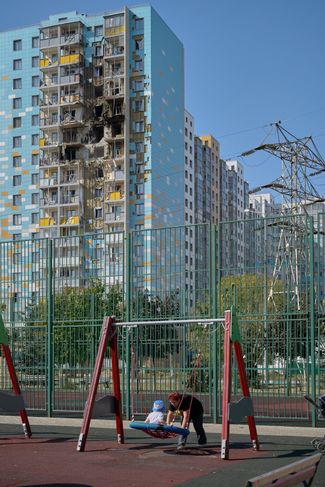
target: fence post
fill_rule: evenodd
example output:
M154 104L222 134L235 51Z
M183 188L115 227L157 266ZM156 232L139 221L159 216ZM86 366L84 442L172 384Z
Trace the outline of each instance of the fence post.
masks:
M216 247L217 241L216 228L215 224L210 226L210 255L211 283L212 300L210 300L212 307L211 312L212 318L217 318L217 268ZM216 329L214 330L213 337L213 344L212 348L213 352L213 358L212 362L213 366L212 405L212 414L213 422L216 423L218 416L218 391L217 356L217 325L215 325ZM220 237L218 240L218 252L220 252Z
M53 243L52 239L48 238L46 242L46 260L47 272L46 274L47 278L46 282L47 298L47 381L46 379L47 387L47 415L51 418L53 411L53 369L54 365L53 360L53 291L53 272L52 263Z
M132 263L131 258L132 240L132 235L130 231L128 231L125 238L126 240L126 245L125 249L126 255L125 263L126 263L125 269L126 285L126 304L125 317L127 322L131 321L132 291L132 285L131 281L132 277L131 268ZM130 381L134 379L131 376L131 367L130 344L130 334L127 329L126 336L126 340L125 344L126 348L126 371L125 404L125 409L126 417L130 419L130 406L131 402Z
M310 229L309 233L310 237L309 241L310 243L310 297L309 301L310 317L310 338L311 344L310 348L311 362L311 395L314 400L316 399L316 378L315 355L315 308L314 283L314 220L312 216L309 216ZM316 425L316 409L312 407L312 426L315 427ZM307 365L309 361L307 356Z

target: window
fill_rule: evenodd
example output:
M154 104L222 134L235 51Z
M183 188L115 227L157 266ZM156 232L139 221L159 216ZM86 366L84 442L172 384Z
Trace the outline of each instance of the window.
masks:
M35 87L39 87L40 83L39 82L39 76L32 76L32 86Z
M12 235L13 239L13 241L21 240L21 235L20 233L16 233Z
M14 175L13 178L13 186L16 186L21 185L22 177L21 175Z
M95 37L102 36L103 34L103 26L101 25L99 25L94 27L94 31Z
M13 43L13 50L16 51L21 51L22 49L22 40L20 39L18 40L14 40Z
M144 84L142 79L140 80L134 80L134 90L136 91L140 91L144 89Z
M33 56L32 59L32 67L35 68L39 66L39 56Z
M135 39L135 50L143 50L144 45L143 38L138 38L140 39Z
M143 142L136 142L135 145L136 153L140 153L144 151L144 146Z
M140 71L143 69L143 63L142 59L140 60L135 60L135 70Z
M139 122L135 122L135 132L143 132L144 130L144 122L142 121L137 121Z
M39 163L39 154L32 154L32 165L38 165Z
M38 106L39 104L39 95L32 95L32 106Z
M13 70L21 70L22 68L22 60L20 59L16 59L14 60L13 61Z
M38 126L39 124L39 115L35 115L37 114L33 115L32 116L32 126Z
M17 136L13 137L13 147L16 148L21 147L22 145L22 140L21 136Z
M20 206L21 204L21 198L22 198L21 194L15 194L17 195L13 195L13 205L16 206Z
M16 128L20 128L22 125L22 121L21 117L14 117L13 120L13 127Z
M142 203L140 204L136 204L136 215L144 215L144 204Z
M143 30L144 28L144 19L142 18L136 18L135 21L135 30Z
M22 87L22 79L20 78L16 78L14 79L13 80L13 89L21 89Z
M31 181L33 185L34 185L38 184L38 173L33 173L31 176Z
M21 156L14 156L13 159L13 167L21 167L22 162L21 160Z
M39 38L37 35L36 37L32 37L32 48L38 48L39 46Z
M144 184L142 183L137 183L136 186L136 194L139 195L144 194Z
M135 100L135 104L134 107L135 111L144 111L144 101L142 100Z
M97 219L102 218L103 214L103 212L102 208L95 208L94 211L94 215L95 219Z
M20 214L14 214L13 217L13 225L21 225L21 223L22 219L21 221L22 215Z
M32 134L32 145L38 145L39 141L39 135L37 134Z
M37 263L38 259L38 253L36 252L32 252L32 263Z
M21 253L19 252L15 252L13 255L13 264L19 264L21 260Z
M37 205L39 202L39 193L32 193L31 198L31 203L35 205Z
M20 97L18 97L13 99L13 109L18 109L22 107L22 98Z
M37 213L32 213L31 216L31 223L33 224L37 224L39 220L39 214Z
M103 189L101 188L95 188L95 198L102 198L103 194Z

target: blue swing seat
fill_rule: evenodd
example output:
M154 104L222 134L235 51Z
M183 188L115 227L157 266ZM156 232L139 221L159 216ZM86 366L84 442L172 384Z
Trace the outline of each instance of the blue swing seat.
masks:
M163 439L170 438L174 438L180 435L182 436L186 436L190 433L189 429L179 427L172 425L165 425L154 423L149 423L133 421L129 425L131 428L140 430L149 435L155 438L159 438Z

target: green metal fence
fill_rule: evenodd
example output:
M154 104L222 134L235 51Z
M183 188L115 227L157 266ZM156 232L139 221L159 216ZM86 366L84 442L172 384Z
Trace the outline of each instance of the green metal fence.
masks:
M325 213L314 218L307 216L288 216L221 223L217 229L212 224L117 233L64 237L48 240L31 240L0 243L0 301L3 317L10 334L12 352L29 410L47 415L81 413L86 399L97 350L102 320L105 315L116 315L118 321L171 320L172 324L152 327L119 327L119 348L124 414L144 415L158 394L163 399L171 389L193 391L193 360L200 353L201 360L196 374L195 393L203 400L207 416L214 420L219 419L221 410L223 333L220 324L205 326L176 323L181 319L222 317L226 308L235 303L237 309L248 375L257 417L262 419L310 421L316 425L316 417L302 398L305 392L316 397L325 391L323 375L325 358L325 289L324 230ZM100 381L100 395L111 391L110 360L107 355ZM0 356L0 389L10 388L3 361ZM237 373L233 371L233 389L235 397L240 397Z

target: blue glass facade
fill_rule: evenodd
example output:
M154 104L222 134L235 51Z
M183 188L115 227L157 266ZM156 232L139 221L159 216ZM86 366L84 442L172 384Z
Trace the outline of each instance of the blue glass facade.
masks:
M39 134L39 109L38 105L39 85L39 72L38 27L31 27L22 29L0 33L0 97L1 101L0 112L0 206L1 238L5 239L14 237L19 238L29 237L38 229L38 208Z

